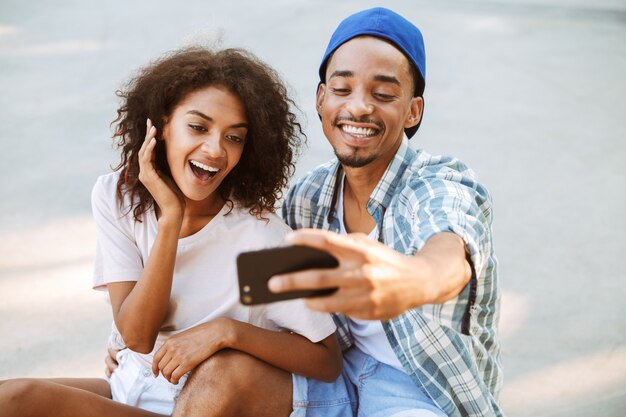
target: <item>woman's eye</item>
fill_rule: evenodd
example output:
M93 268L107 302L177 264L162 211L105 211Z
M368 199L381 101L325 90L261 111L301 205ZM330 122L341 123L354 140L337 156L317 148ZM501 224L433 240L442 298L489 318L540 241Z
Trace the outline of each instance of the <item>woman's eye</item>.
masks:
M244 139L236 135L227 135L226 138L231 141L237 143L243 143L244 141Z
M192 124L187 125L194 130L200 132L206 132L207 130L204 126L200 125Z

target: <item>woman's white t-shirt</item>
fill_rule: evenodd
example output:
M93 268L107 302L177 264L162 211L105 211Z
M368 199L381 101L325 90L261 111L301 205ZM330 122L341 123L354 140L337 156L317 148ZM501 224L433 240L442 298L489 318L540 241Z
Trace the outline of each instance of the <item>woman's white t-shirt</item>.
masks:
M202 229L193 235L179 239L169 307L153 352L147 355L140 355L146 364L151 363L152 356L169 336L220 317L227 317L273 330L282 330L295 332L316 343L335 332L335 325L330 315L309 310L301 299L250 307L240 304L237 281L236 258L240 252L277 246L281 244L285 235L291 230L279 217L271 213L263 214L267 221L258 219L246 210L236 206L231 210L227 205ZM92 193L92 205L97 228L97 244L93 288L104 290L109 282L138 281L157 235L157 221L154 209L147 210L141 217L141 222L135 221L127 198L121 208L116 195L116 187L120 173L112 173L98 178ZM123 348L123 341L115 328L109 343L111 347Z

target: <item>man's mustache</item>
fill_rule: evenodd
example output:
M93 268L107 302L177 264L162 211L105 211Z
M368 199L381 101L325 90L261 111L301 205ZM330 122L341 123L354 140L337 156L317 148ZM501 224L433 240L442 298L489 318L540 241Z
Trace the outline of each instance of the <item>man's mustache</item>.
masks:
M333 125L336 126L339 122L348 121L346 122L373 124L377 126L379 130L384 130L384 125L381 121L373 119L369 117L364 117L358 118L343 116L337 116L333 121Z

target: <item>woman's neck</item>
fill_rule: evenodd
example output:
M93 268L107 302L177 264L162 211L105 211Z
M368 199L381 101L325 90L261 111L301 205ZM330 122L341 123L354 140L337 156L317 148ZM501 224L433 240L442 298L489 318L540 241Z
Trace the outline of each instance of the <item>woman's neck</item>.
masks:
M193 201L186 198L186 202L181 230L178 238L182 238L190 236L196 233L207 225L220 211L226 202L221 196L216 195L202 201Z

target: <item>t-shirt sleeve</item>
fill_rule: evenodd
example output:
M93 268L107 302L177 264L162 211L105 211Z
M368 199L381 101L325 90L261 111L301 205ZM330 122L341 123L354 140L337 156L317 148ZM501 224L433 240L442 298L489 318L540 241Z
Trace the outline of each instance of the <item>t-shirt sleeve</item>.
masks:
M260 307L265 317L273 326L276 330L291 331L305 337L314 343L317 343L335 332L336 327L330 314L313 311L307 308L303 299L295 299L268 304Z
M116 178L110 175L100 177L92 190L92 209L96 227L97 238L93 280L93 288L103 290L109 282L138 281L143 268L143 262L140 251L135 242L132 231L132 225L127 216L132 216L132 212L123 216L116 197Z
M333 333L336 327L330 314L317 312L308 309L302 299L295 299L250 307L249 323L266 329L282 331L289 331L300 334L312 342L317 343ZM278 246L284 243L284 236L292 230L277 216L271 214L269 223L263 223L263 232L256 235L264 237L255 241L253 250Z

